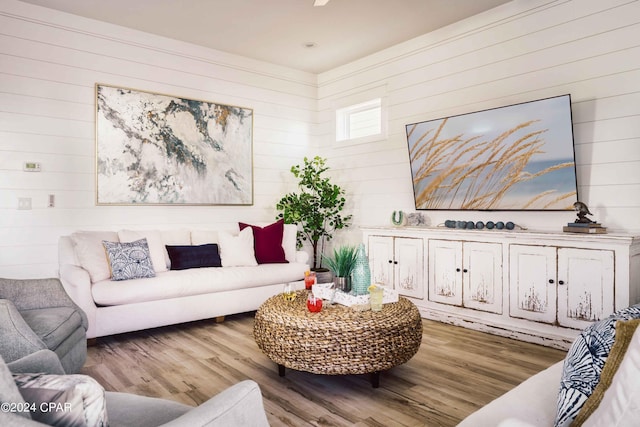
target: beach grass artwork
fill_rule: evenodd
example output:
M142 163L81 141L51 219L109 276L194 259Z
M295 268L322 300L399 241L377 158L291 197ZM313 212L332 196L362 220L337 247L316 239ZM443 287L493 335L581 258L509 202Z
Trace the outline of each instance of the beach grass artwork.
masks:
M245 108L98 84L96 90L96 197L98 205L124 204L181 205L249 205L253 203L252 151L253 129L253 110Z
M577 197L577 191L570 104L570 96L563 96L407 125L406 130L416 206L417 209L478 210L572 210Z

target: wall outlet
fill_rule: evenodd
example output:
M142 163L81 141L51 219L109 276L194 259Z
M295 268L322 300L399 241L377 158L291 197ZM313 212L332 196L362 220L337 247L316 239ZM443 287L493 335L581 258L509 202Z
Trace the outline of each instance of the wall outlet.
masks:
M19 198L18 201L18 209L21 210L31 210L32 208L32 199L30 198Z

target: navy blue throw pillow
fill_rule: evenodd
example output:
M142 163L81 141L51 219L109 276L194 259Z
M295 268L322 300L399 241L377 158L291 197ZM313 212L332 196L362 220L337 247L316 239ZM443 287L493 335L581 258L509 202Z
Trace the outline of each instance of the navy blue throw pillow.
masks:
M205 244L192 246L190 245L174 246L166 245L171 264L170 270L181 270L193 268L210 267L221 267L221 261L217 244Z

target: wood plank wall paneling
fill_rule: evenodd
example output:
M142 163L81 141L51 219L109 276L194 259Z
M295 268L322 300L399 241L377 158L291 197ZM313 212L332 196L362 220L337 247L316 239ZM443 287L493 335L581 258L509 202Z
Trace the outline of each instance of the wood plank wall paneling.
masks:
M640 148L638 144L640 136L640 2L625 0L602 2L596 0L511 2L490 11L330 71L319 76L319 117L326 121L319 124L331 161L355 200L355 226L389 224L390 213L395 210L414 211L412 188L406 177L410 172L404 129L406 124L568 93L572 95L575 148L580 198L590 206L595 218L619 231L640 232ZM366 92L369 87L383 85L387 88L389 124L388 138L381 141L346 146L333 142L332 106L347 94ZM573 212L468 212L433 211L425 213L434 226L447 219L510 220L530 228L559 231L562 224L576 218Z
M294 185L288 169L307 155L328 156L334 179L348 191L347 209L354 215L353 227L338 236L333 244L359 240L358 225L388 225L392 210L414 210L404 126L409 123L564 94L572 94L575 144L580 197L592 208L593 216L614 231L640 231L640 125L640 2L628 0L549 0L515 1L319 75L313 75L34 6L14 0L6 0L0 10L0 178L0 276L35 277L56 275L57 237L80 228L209 227L232 227L235 221L268 221L273 218L275 202ZM254 108L254 207L96 207L94 176L94 84L98 82ZM388 136L380 141L345 146L334 142L334 108L342 100L385 87L388 107ZM437 225L447 219L510 220L533 229L555 230L576 216L571 212L433 212L426 212L430 224ZM36 175L21 171L23 161L41 161L44 170ZM17 211L18 197L32 197L32 211ZM46 208L48 194L56 194L56 208Z
M275 203L293 184L284 179L290 165L299 162L313 143L317 100L317 76L220 52L15 1L9 0L0 5L0 183L0 277L44 277L57 275L57 243L59 236L80 229L111 228L233 228L238 220L249 222L266 222L275 219ZM254 205L247 207L95 207L94 107L96 82L252 108L254 112ZM43 170L38 173L22 172L24 161L40 162ZM17 210L20 197L32 198L32 211ZM47 208L48 194L56 196L56 208Z

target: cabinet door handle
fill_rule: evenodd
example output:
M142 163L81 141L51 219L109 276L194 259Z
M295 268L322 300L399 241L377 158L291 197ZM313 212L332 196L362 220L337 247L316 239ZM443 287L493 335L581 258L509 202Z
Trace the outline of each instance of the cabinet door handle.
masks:
M549 279L548 283L549 282L551 284L555 283L554 282L554 280L553 279Z
M388 260L388 263L391 264L393 263L393 260Z
M463 273L467 273L469 271L467 269L463 269Z
M396 265L398 264L398 261L396 261L392 262Z
M460 268L456 268L456 272L460 272L462 270Z
M558 282L559 285L563 285L566 283L564 281L560 280Z

